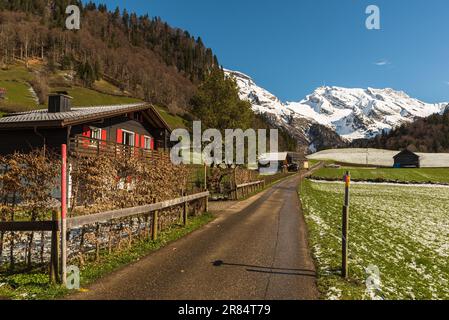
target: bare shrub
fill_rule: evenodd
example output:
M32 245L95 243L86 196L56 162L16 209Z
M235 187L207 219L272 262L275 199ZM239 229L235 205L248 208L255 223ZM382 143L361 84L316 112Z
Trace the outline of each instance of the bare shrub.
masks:
M47 101L47 97L49 93L49 89L48 82L47 78L44 76L38 76L40 77L36 77L30 81L30 84L34 90L36 94L39 101L39 104L45 104Z

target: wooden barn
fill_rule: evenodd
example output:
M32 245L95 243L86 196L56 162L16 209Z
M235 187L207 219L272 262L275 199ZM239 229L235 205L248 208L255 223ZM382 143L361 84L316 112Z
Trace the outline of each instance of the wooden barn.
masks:
M394 156L394 167L397 168L420 168L420 156L419 156L415 153L411 151L406 149Z
M119 152L138 152L166 149L170 148L169 141L171 132L170 128L153 106L145 103L122 105L76 108L71 107L71 98L62 92L49 96L49 103L47 109L10 114L0 119L0 155L6 155L16 152L27 152L37 148L51 149L58 152L62 144L67 144L70 152L76 152L88 154L100 154L105 153L113 155Z

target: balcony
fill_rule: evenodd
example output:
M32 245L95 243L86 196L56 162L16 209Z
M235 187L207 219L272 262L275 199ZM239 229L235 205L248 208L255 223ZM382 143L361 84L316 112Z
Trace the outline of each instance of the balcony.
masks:
M163 149L152 150L121 144L114 142L94 139L81 136L78 136L70 138L68 149L70 154L74 155L90 157L105 155L114 158L119 158L136 157L143 161L149 161L163 159L170 161L170 155L168 151Z

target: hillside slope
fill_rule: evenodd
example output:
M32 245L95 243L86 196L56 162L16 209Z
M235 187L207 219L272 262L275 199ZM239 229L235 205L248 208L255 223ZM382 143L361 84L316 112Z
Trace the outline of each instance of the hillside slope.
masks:
M438 114L432 115L426 118L416 120L416 122L404 124L388 133L376 137L370 140L353 141L353 145L357 147L370 147L391 149L395 150L408 148L412 151L441 153L442 152L449 152L449 105L443 115Z
M197 86L204 78L204 74L219 64L211 49L205 47L200 38L195 39L187 32L171 27L159 18L151 18L147 15L141 16L121 10L109 11L105 6L92 3L84 5L79 1L70 1L77 3L82 9L82 28L76 32L65 29L65 10L68 0L36 0L32 1L0 0L0 42L2 46L0 53L0 67L4 68L20 60L29 68L35 59L45 62L46 67L30 79L39 82L40 87L45 88L50 86L48 76L57 71L73 72L78 86L92 88L97 80L105 79L114 85L140 99L167 107L180 113L184 111ZM42 96L39 89L37 95L42 104Z

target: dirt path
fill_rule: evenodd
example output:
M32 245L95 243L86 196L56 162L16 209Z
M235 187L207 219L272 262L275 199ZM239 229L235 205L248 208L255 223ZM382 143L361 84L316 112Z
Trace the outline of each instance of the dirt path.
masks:
M221 299L227 300L314 299L319 298L316 286L316 271L308 249L306 225L300 209L297 188L300 177L296 176L280 183L264 192L249 199L235 204L221 212L216 220L203 228L149 256L102 279L90 287L88 292L75 295L71 299L98 299L102 300L129 299L149 300L182 299L188 300Z

